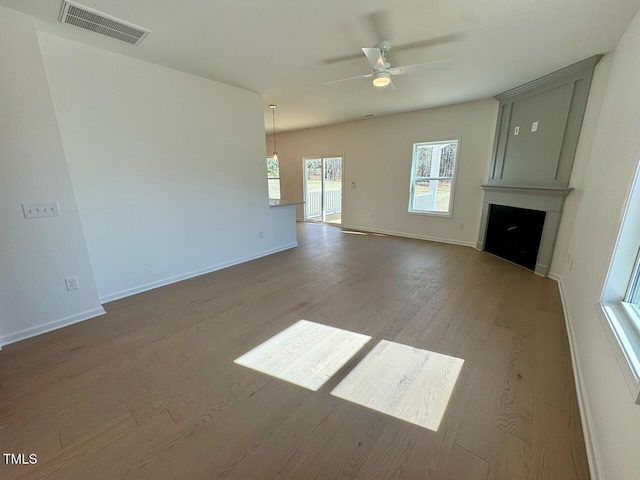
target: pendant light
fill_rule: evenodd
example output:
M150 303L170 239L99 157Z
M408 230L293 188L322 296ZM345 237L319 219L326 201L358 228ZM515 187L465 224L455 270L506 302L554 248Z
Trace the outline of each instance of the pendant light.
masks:
M277 106L274 104L270 104L269 107L270 107L272 111L273 131L273 141L274 147L272 156L274 160L278 160L276 141L276 131L275 114L275 110Z

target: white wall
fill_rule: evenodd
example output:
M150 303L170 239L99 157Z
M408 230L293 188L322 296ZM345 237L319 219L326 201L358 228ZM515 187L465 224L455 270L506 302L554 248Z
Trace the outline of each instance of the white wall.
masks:
M590 408L589 412L597 443L604 477L610 479L627 479L638 478L640 470L640 457L637 452L640 442L640 406L634 404L613 350L618 347L609 342L594 305L599 299L617 233L617 227L630 181L635 171L640 151L640 13L634 19L611 57L610 72L584 180L584 186L568 249L574 261L572 270L564 263L562 270L562 282L571 330L578 355L578 370L582 376L584 392Z
M0 327L0 346L70 323L103 313L98 298L72 186L36 37L31 17L0 6ZM22 215L21 202L58 201L62 216L27 220ZM63 279L68 276L77 276L81 288L67 293Z
M258 94L39 32L41 49L98 287L100 298L106 301L215 269L295 245L295 223L288 210L268 208L262 97ZM258 238L258 231L264 231L264 238Z
M278 152L281 163L281 185L283 197L303 198L302 157L317 155L344 155L343 225L475 246L478 233L483 194L480 184L486 183L497 114L498 101L490 99L480 101L364 120L343 124L286 133L277 135ZM413 143L459 138L460 142L456 185L452 218L407 214ZM273 144L270 135L266 140L270 152ZM303 219L303 210L298 208L298 219ZM356 189L350 188L351 179L356 181ZM458 228L462 222L465 229Z

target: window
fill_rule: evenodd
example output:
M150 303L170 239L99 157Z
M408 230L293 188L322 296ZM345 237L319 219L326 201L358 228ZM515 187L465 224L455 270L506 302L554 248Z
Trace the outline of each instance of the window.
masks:
M455 174L457 160L458 140L451 140L447 141L415 143L413 147L409 207L409 213L432 214L446 216L451 216L452 208Z
M633 310L638 318L640 318L640 251L636 258L635 264L629 285L623 302L627 308ZM635 325L640 331L640 323Z
M279 162L278 158L269 157L265 160L267 161L267 168L268 190L270 199L281 199L280 185Z
M640 404L640 179L637 171L628 196L616 243L607 275L604 283L602 295L598 310L601 313L611 340L619 347L614 349L625 376L626 381L636 403Z

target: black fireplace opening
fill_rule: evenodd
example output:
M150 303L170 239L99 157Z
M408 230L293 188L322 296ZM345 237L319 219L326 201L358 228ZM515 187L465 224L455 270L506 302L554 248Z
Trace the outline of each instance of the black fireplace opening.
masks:
M491 204L485 241L485 251L489 252L520 265L534 271L542 234L546 212L500 205Z

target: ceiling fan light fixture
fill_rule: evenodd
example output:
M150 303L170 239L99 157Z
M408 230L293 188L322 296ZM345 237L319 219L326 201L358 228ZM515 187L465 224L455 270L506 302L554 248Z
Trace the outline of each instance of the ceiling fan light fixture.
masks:
M390 73L387 71L378 71L374 73L373 81L373 85L377 87L384 87L390 84L391 80L390 77Z

